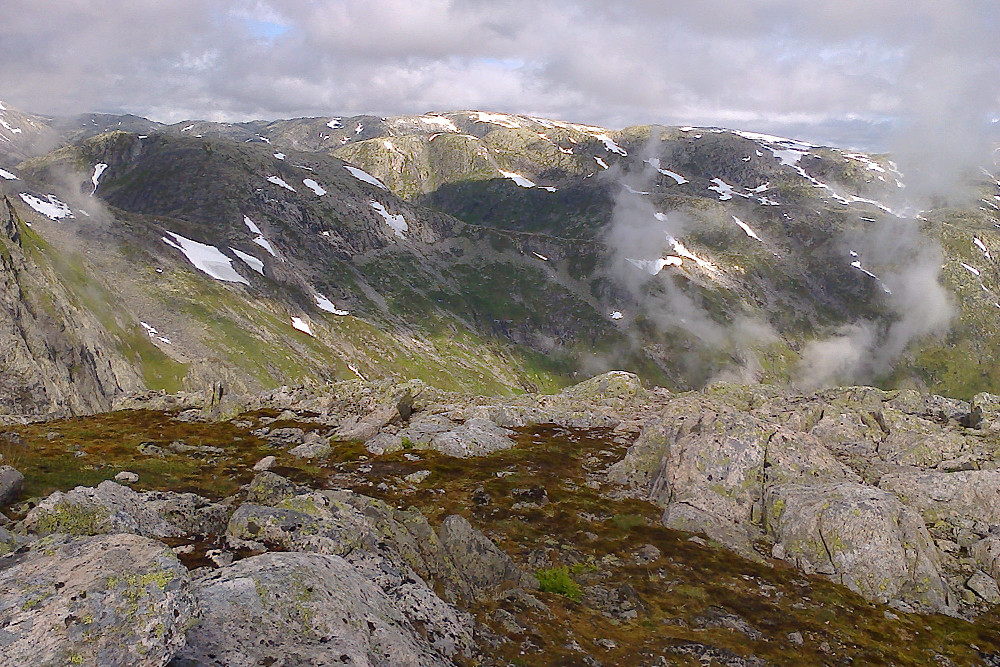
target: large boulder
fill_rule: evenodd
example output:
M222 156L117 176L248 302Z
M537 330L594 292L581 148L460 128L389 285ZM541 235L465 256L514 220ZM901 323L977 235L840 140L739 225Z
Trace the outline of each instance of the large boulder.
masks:
M77 487L68 492L55 492L43 500L27 514L22 523L25 529L39 534L62 533L81 535L128 533L153 537L169 537L182 535L183 531L170 523L146 505L140 493L111 481L104 481L95 488L87 487Z
M622 461L611 467L608 475L612 481L632 487L645 497L664 508L663 523L669 527L705 533L731 547L748 553L751 540L757 536L760 505L765 488L776 483L817 483L854 478L853 474L836 460L815 438L788 430L739 411L727 404L697 396L685 396L672 401L658 418L648 422Z
M6 665L89 665L95 667L164 666L185 642L185 633L196 611L186 570L167 547L151 539L133 535L89 537L53 536L0 559L0 662Z
M23 529L40 534L61 533L84 535L127 533L156 537L175 537L187 534L204 535L220 533L224 528L231 510L227 505L213 502L191 493L157 492L138 492L111 481L104 481L96 487L77 487L68 492L55 492L43 500L27 514L22 523Z
M351 558L360 553L377 553L400 568L408 568L418 576L437 584L448 601L474 600L512 586L528 587L537 586L532 577L520 571L507 555L460 516L448 517L435 532L420 511L397 509L380 500L342 490L329 490L288 496L281 494L273 495L271 505L246 503L233 514L225 532L233 545L257 543L276 550L312 552ZM266 481L269 488L287 488L279 482L284 479L272 473L262 473L250 486L255 489L258 480Z
M520 570L510 557L460 515L452 515L447 517L437 531L438 538L447 556L461 577L466 581L467 587L474 595L504 587L537 588L538 584L534 577Z
M449 658L471 644L471 628L450 608L409 609L403 596L393 599L353 565L340 557L313 553L269 553L240 561L196 582L196 595L202 609L201 622L189 631L186 645L174 661L178 666L210 664L233 665L283 664L288 665L370 665L374 667L418 667L455 664ZM424 638L407 616L408 612L415 618L425 618L428 629L437 627L442 634L437 640ZM443 631L450 630L445 641Z
M911 472L888 474L880 478L879 487L895 494L907 505L919 511L927 523L966 521L981 522L987 526L1000 526L1000 471L995 470L956 472Z
M804 571L823 574L872 600L883 602L901 600L919 607L939 611L948 606L948 595L940 570L938 554L920 516L905 506L891 493L852 482L839 482L819 485L790 485L770 488L765 496L765 526L776 543L774 555L790 561Z
M0 507L4 507L12 503L22 492L24 481L24 475L11 466L0 466Z
M451 430L437 434L431 439L429 447L447 455L462 458L474 456L482 456L513 447L515 443L511 437L512 433L508 430L500 427L491 421L483 418L473 418Z

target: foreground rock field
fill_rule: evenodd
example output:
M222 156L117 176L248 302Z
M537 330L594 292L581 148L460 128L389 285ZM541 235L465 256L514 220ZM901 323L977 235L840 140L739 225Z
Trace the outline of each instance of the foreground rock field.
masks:
M0 538L0 665L842 665L1000 665L1000 511L1000 397L982 393L965 402L922 393L853 387L800 395L776 387L715 384L700 392L674 393L644 386L630 373L612 372L554 394L497 399L441 392L414 381L403 385L351 382L246 396L147 393L122 401L115 412L62 420L8 420L0 435L0 498L6 506Z

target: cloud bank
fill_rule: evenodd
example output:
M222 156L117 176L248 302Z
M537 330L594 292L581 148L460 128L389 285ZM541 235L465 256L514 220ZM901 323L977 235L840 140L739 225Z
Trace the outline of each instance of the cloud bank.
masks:
M417 113L433 109L480 108L535 113L612 126L649 122L717 125L783 132L840 143L877 143L890 125L923 134L962 113L961 125L996 107L996 87L979 84L997 80L1000 42L992 38L1000 24L1000 8L991 0L816 0L807 4L794 0L626 0L614 3L580 0L541 3L522 0L282 0L176 0L76 0L57 4L6 0L1 28L0 96L21 109L62 115L85 110L134 113L169 122L192 117L220 120L359 113ZM957 131L951 142L969 136Z

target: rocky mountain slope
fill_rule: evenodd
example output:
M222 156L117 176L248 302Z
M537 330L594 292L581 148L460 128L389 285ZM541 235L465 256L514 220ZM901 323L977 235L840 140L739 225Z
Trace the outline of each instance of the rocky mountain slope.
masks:
M972 198L956 209L909 194L891 159L751 133L707 128L633 127L618 131L547 119L474 111L401 117L322 118L231 124L188 122L167 126L134 117L97 115L51 120L3 109L0 183L12 208L12 233L50 250L25 253L29 274L46 275L73 298L74 317L90 318L101 354L116 371L96 385L100 397L59 397L66 387L51 386L29 411L88 411L140 387L173 391L222 383L231 391L256 391L286 384L358 377L421 378L442 388L496 394L557 387L608 368L627 368L660 385L689 389L719 378L795 382L804 387L861 379L889 387L917 387L966 398L995 386L997 369L988 361L1000 347L996 265L998 182L982 173L968 175Z
M242 396L148 394L134 399L129 410L6 428L0 446L8 467L0 475L0 497L12 521L0 529L0 664L173 665L313 664L402 665L993 665L1000 659L996 506L1000 481L1000 397L982 393L969 402L916 392L854 387L799 395L774 386L721 384L685 394L646 388L635 375L613 371L553 394L497 398L442 392L417 381L400 385L356 381Z

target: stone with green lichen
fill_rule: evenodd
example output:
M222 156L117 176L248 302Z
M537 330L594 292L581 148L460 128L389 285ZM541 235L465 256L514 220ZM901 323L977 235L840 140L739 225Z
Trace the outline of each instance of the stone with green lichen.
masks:
M949 594L941 570L940 556L920 516L888 492L853 482L839 482L813 485L793 484L770 488L765 497L766 529L773 540L783 548L783 558L805 570L826 575L869 598L883 603L899 599L928 610L941 611L949 607Z
M203 612L199 624L189 631L186 646L176 655L179 664L270 664L293 655L304 664L363 664L408 667L447 665L471 647L471 623L463 616L433 596L431 590L423 588L426 598L410 593L394 598L380 586L375 574L335 556L311 553L269 553L240 561L197 581L195 594ZM425 637L414 629L417 622L429 631ZM403 588L419 584L398 582Z
M143 666L150 667L164 665L185 642L185 633L196 612L187 572L167 547L146 537L123 535L88 537L49 536L10 556L0 571L0 625L4 630L4 664L35 665Z
M177 536L185 532L159 515L156 503L147 504L147 500L153 500L131 489L110 481L104 481L96 487L77 487L67 492L56 492L44 499L26 515L22 523L23 529L41 534L56 533L65 533L77 535L91 535L117 533L127 533L159 537Z

